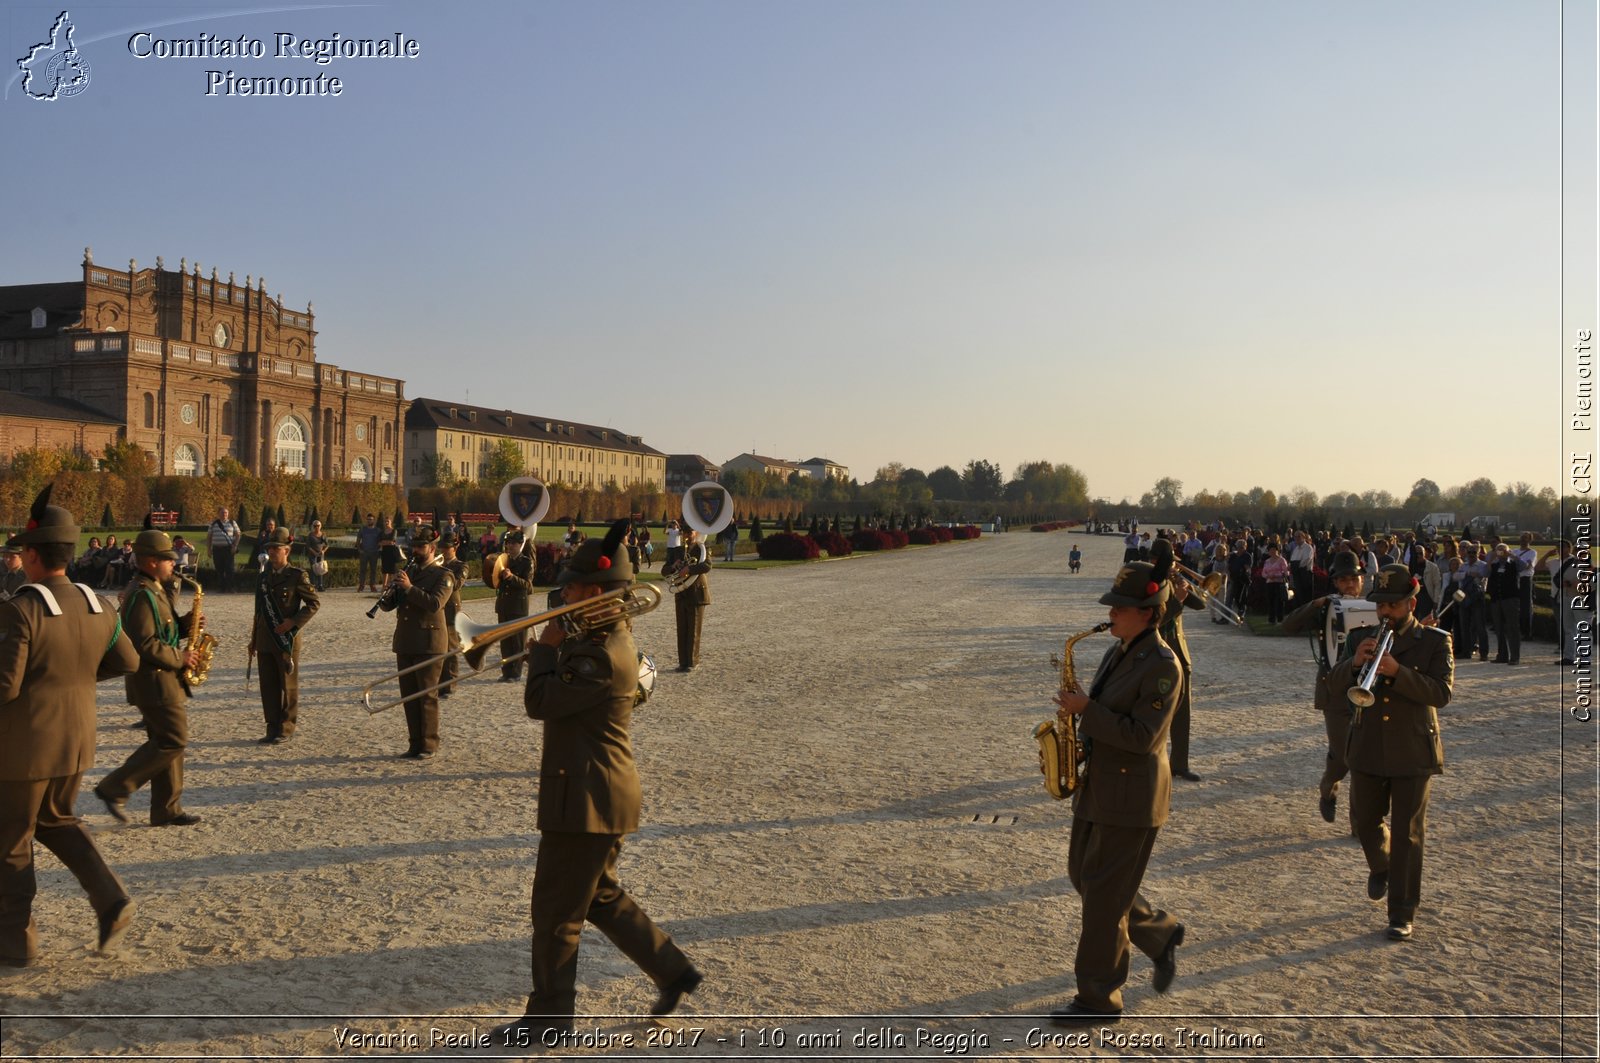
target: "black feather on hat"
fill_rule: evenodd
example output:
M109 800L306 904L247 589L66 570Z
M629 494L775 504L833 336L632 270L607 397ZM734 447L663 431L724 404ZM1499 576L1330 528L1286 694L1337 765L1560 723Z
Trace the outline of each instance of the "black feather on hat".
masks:
M1161 552L1151 551L1154 562L1150 575L1150 579L1158 583L1164 581L1170 576L1174 559L1170 547L1167 551Z
M72 515L64 509L50 504L53 483L45 486L37 496L30 510L30 518L23 531L13 538L17 545L36 545L50 543L77 544L79 529Z
M634 570L623 543L631 523L624 517L613 523L603 540L590 540L580 545L559 575L557 581L562 586L572 582L593 583L629 583L634 577Z
M36 497L30 511L30 519L24 530L31 530L37 528L45 515L48 508L53 489L53 482L45 485Z
M146 529L150 529L154 528L152 513L147 512L142 523L142 528Z

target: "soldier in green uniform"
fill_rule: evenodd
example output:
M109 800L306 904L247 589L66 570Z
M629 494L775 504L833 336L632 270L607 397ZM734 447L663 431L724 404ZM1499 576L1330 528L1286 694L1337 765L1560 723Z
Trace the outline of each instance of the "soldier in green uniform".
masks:
M684 532L683 556L678 563L677 570L697 577L691 585L674 595L679 672L690 672L698 663L704 613L711 600L709 585L710 564L705 543L697 530L690 528Z
M1379 617L1394 633L1392 648L1378 662L1372 690L1376 700L1370 707L1353 712L1345 755L1351 772L1351 811L1369 868L1368 895L1373 901L1388 896L1388 937L1397 940L1410 939L1420 896L1426 817L1431 778L1443 771L1443 752L1437 711L1450 701L1453 683L1453 647L1449 633L1421 624L1412 616L1420 584L1404 564L1389 564L1381 569L1366 600L1376 603ZM1367 627L1351 635L1355 653L1333 667L1329 682L1330 694L1344 700L1366 666L1377 655L1378 631ZM1383 820L1390 813L1392 837Z
M1288 634L1312 633L1317 636L1318 671L1314 695L1314 706L1324 717L1327 742L1325 769L1319 784L1319 812L1325 821L1331 823L1335 820L1338 786L1350 771L1344 757L1349 727L1350 705L1344 696L1334 696L1330 689L1329 679L1333 664L1321 636L1326 631L1329 610L1334 608L1333 596L1325 595L1308 602L1287 615L1280 624ZM1362 577L1355 554L1346 551L1335 556L1330 564L1329 578L1339 597L1354 598L1359 596ZM1347 640L1343 651L1348 654L1351 645ZM1355 826L1352 812L1352 831Z
M121 627L114 607L83 584L72 584L66 574L80 532L67 510L49 505L50 486L36 499L28 527L12 539L30 582L0 609L0 784L0 965L28 966L39 953L32 906L35 895L34 840L51 851L82 885L98 918L97 948L110 952L124 934L134 912L127 890L105 861L74 809L80 780L95 758L96 680L133 672L139 657Z
M185 826L200 822L200 815L182 810L183 768L188 736L186 705L191 692L179 673L198 664L198 654L182 645L192 628L193 614L177 615L178 585L172 578L176 555L168 534L148 528L137 535L133 547L138 572L125 592L121 609L122 624L140 657L139 669L126 680L128 701L139 709L148 739L122 765L103 778L93 791L113 817L125 823L130 821L125 807L128 796L148 782L151 789L151 824Z
M1185 610L1203 610L1205 606L1199 595L1191 593L1189 583L1175 570L1169 578L1169 592L1159 624L1159 634L1178 660L1182 671L1182 681L1171 729L1170 765L1172 777L1198 782L1202 777L1190 769L1189 759L1191 716L1191 657L1184 631L1183 614ZM1171 540L1164 537L1152 542L1150 557L1158 564L1170 565L1175 558Z
M257 587L254 622L247 653L260 659L260 689L267 732L259 744L281 744L294 736L298 718L298 669L300 642L298 634L316 613L321 602L305 571L288 563L293 537L287 529L277 528L266 544L267 565L262 569Z
M503 623L528 616L530 596L533 588L533 560L524 549L524 532L520 529L513 529L505 536L504 549L506 561L500 572L495 588L496 592L495 609L497 619ZM523 672L522 653L526 646L527 636L525 631L520 631L500 640L501 682L514 682L521 679Z
M0 575L0 601L9 600L28 580L28 576L22 563L21 552L22 545L17 536L11 536L0 551L0 562L3 562L3 575Z
M629 622L619 615L617 621L569 636L559 620L547 623L529 652L529 674L523 698L528 716L544 722L537 820L540 836L532 894L532 986L524 1017L497 1030L502 1047L536 1047L545 1033L572 1030L575 1009L578 944L584 921L593 923L651 978L660 991L651 1014L667 1015L702 982L700 973L676 944L651 921L619 883L617 865L624 835L638 830L641 790L628 730L639 684L639 661ZM564 601L570 605L632 583L634 574L623 541L629 522L621 519L602 540L582 543L558 579Z
M410 565L394 575L390 584L397 597L397 622L392 644L400 670L438 659L399 678L408 730L408 749L402 756L413 760L433 757L438 745L439 702L437 692L419 693L438 685L449 641L444 618L444 607L454 592L454 578L436 553L437 532L430 526L422 526L413 533Z
M1129 976L1132 945L1154 960L1153 988L1165 993L1176 974L1176 950L1184 941L1184 927L1171 914L1152 907L1139 890L1158 832L1168 816L1171 785L1167 741L1182 681L1181 665L1157 632L1168 593L1166 560L1154 564L1137 561L1123 564L1111 589L1098 600L1109 607L1110 633L1119 639L1101 659L1089 693L1063 692L1056 697L1060 716L1077 715L1079 735L1090 747L1076 796L1068 859L1068 875L1082 899L1082 928L1075 959L1077 993L1068 1005L1050 1013L1056 1025L1104 1024L1121 1018L1123 986Z
M458 539L454 532L446 531L439 536L437 543L443 566L452 575L453 583L451 595L445 606L445 620L447 627L448 649L452 652L443 662L440 680L446 684L439 692L440 700L448 699L453 694L453 683L459 673L461 641L455 627L456 619L461 609L460 591L466 581L468 570L467 564L457 556Z

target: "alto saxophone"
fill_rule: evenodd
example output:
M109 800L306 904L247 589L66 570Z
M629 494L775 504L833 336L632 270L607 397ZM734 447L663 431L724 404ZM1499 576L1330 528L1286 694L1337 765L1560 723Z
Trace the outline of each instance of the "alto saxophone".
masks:
M180 582L191 584L194 591L190 631L185 650L194 652L197 656L196 664L191 668L186 666L179 673L183 682L190 688L197 687L206 681L216 650L218 639L204 629L204 617L202 609L203 591L199 582L179 575Z
M1063 720L1059 715L1039 724L1032 733L1039 746L1040 767L1045 779L1046 789L1053 798L1061 800L1075 792L1079 784L1079 768L1084 756L1076 731L1076 715L1067 715ZM1108 622L1070 636L1066 640L1061 662L1060 692L1080 692L1075 674L1073 650L1078 641L1106 630L1111 626Z

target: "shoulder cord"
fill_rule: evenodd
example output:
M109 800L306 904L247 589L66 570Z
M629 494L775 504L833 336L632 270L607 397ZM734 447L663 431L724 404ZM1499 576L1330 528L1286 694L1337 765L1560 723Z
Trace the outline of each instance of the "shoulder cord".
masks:
M147 587L142 589L141 593L149 605L156 623L157 637L163 644L173 648L178 648L181 640L176 622L164 622L160 615L160 611L153 592Z

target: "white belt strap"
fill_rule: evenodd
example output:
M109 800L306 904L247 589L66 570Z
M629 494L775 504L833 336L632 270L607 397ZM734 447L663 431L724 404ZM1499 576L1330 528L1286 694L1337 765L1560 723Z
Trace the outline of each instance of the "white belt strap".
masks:
M39 584L29 583L18 589L19 593L24 590L36 592L41 598L45 604L48 615L55 616L62 615L62 611L55 597L49 588Z
M84 595L86 599L91 613L98 614L103 611L101 600L92 588L85 584L81 583L73 583Z

